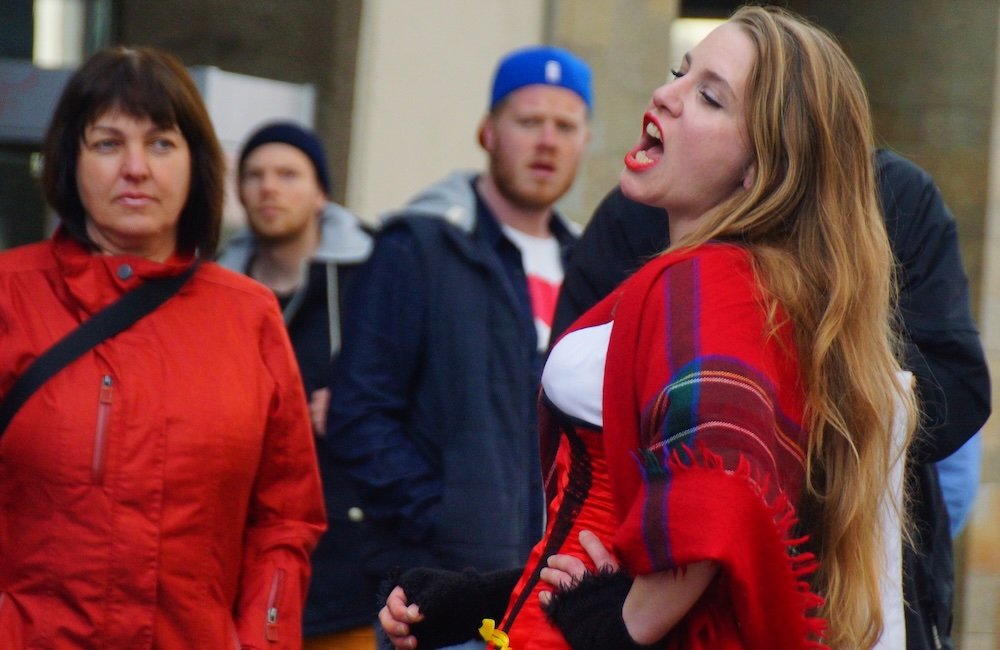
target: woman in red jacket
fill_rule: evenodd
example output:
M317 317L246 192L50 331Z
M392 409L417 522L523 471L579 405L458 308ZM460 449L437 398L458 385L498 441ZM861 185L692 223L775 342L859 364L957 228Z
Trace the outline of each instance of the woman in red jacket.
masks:
M901 381L891 328L892 258L875 194L870 115L860 78L842 50L824 31L777 7L743 7L687 53L668 83L655 90L642 119L640 140L626 157L620 185L627 198L665 209L672 245L582 316L554 346L543 373L542 450L549 499L548 528L510 591L505 613L479 630L495 647L519 650L658 647L673 650L870 649L884 629L879 577L884 567L881 516L897 451L891 427L914 407ZM401 577L379 618L395 648L434 648L475 630L473 594L496 594L504 576L443 576L412 570ZM493 601L479 610L482 618L498 612Z
M274 295L255 282L204 261L174 296L120 334L104 341L51 377L22 405L0 440L0 648L297 648L300 644L300 613L309 577L309 554L326 525L305 396ZM223 196L224 160L205 108L190 77L176 59L152 49L115 48L97 53L71 77L56 108L45 142L44 191L62 223L52 239L0 254L0 399L30 363L83 321L147 280L179 275L214 254L219 235Z

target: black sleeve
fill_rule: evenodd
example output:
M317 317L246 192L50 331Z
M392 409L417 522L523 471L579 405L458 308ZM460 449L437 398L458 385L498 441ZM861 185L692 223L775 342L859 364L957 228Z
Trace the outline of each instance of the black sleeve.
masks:
M582 314L607 295L629 275L646 261L665 249L668 242L668 223L664 209L647 206L630 200L616 186L600 203L569 259L558 301L550 341L554 341Z
M417 604L424 617L422 622L411 625L411 632L417 639L418 648L437 648L459 644L479 637L478 630L484 618L491 618L498 623L503 617L510 595L522 574L522 569L518 568L482 573L469 569L460 572L437 569L419 568L406 571L398 579L385 581L380 591L380 608L396 584L402 587L408 602Z
M601 650L612 648L627 650L664 647L662 643L647 646L641 645L634 641L628 632L623 619L623 606L634 580L622 571L609 571L598 573L587 573L570 589L556 593L549 605L542 607L548 618L560 631L573 650Z
M990 382L984 353L971 312L968 284L961 260L956 223L933 180L919 167L891 152L881 150L877 157L881 200L890 242L899 265L899 310L907 340L906 365L916 376L922 412L921 431L914 453L917 462L933 462L949 456L980 429L990 413Z

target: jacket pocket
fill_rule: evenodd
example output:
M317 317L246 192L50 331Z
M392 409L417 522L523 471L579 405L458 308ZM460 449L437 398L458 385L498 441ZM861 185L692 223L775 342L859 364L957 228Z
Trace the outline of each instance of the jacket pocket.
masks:
M272 579L267 602L265 628L265 636L268 641L274 643L279 642L279 627L280 605L285 575L285 570L280 568L275 570Z
M107 436L110 421L113 392L113 382L110 375L103 375L99 396L97 418L92 461L92 482L96 485L103 485L104 479L108 443Z

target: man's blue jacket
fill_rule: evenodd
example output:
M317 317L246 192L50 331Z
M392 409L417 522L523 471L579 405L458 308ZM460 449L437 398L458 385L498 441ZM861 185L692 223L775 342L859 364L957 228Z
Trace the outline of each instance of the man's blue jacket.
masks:
M518 250L504 237L498 223L474 190L475 175L460 172L433 186L384 223L372 255L346 299L343 352L333 368L331 387L337 398L329 411L328 442L333 453L351 468L373 534L365 569L374 580L384 576L389 569L417 566L489 570L521 566L542 532L544 507L535 412L541 363L524 272ZM567 223L557 216L551 226L565 256L575 239Z

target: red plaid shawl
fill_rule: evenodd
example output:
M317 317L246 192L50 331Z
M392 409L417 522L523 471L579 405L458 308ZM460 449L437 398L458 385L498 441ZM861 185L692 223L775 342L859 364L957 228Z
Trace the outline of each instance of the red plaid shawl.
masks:
M813 615L821 599L811 591L804 577L817 565L812 554L795 552L800 540L791 539L795 507L803 480L806 435L801 426L803 396L794 344L787 326L770 339L748 253L737 246L712 243L687 251L665 255L649 263L597 308L613 309L615 324L608 351L604 393L604 435L614 501L621 524L612 546L624 565L634 575L673 569L708 558L722 567L718 578L670 637L670 648L723 648L776 649L819 648L824 622Z

